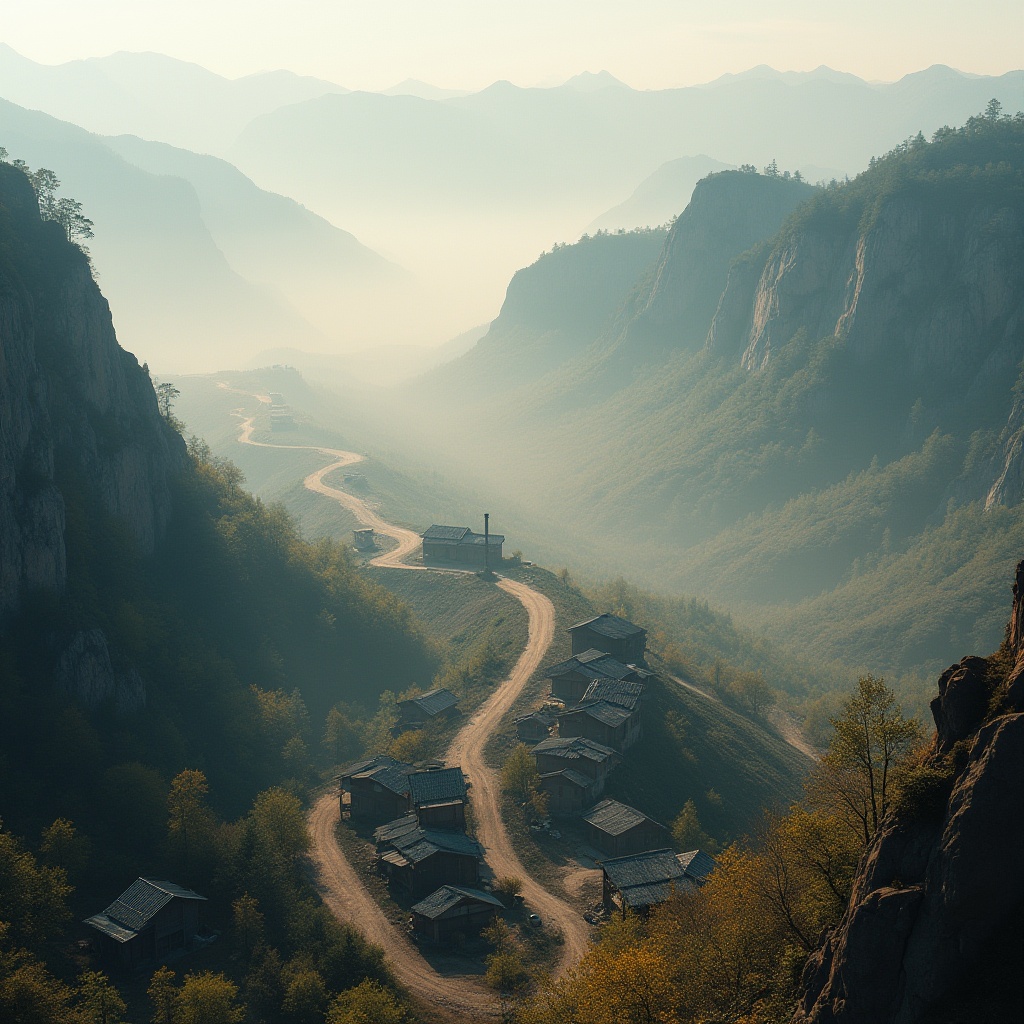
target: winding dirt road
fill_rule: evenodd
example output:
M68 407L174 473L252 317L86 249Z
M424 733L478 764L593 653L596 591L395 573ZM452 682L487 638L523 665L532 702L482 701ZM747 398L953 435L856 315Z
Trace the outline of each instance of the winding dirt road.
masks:
M516 855L500 813L500 788L497 773L483 761L485 744L543 659L553 639L555 614L549 599L521 582L500 578L497 585L522 604L528 613L528 637L525 649L510 674L475 713L451 743L446 756L448 764L460 764L471 781L476 834L495 877L519 876L526 902L551 927L559 929L564 941L557 969L559 974L580 959L590 942L590 928L577 911L532 879ZM341 919L358 926L367 938L383 947L400 982L424 1002L472 1020L499 1017L496 997L473 976L440 973L387 919L337 844L334 832L340 811L336 795L329 793L320 798L311 811L309 821L320 890L326 905ZM254 417L244 418L238 442L259 447L317 451L334 461L304 478L305 488L337 501L365 525L397 541L397 547L371 560L373 565L408 570L447 571L404 563L420 545L418 534L386 522L362 500L323 482L332 471L363 461L358 453L317 446L271 444L252 440ZM268 404L267 396L250 395Z

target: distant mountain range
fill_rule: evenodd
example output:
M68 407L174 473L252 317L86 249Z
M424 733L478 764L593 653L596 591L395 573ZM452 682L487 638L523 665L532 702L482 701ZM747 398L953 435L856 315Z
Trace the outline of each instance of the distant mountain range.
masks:
M381 333L399 344L438 342L494 317L511 274L556 242L573 241L586 230L664 223L680 213L700 172L698 153L721 166L776 164L813 180L857 172L871 156L916 133L963 121L995 95L1011 111L1024 106L1024 71L986 79L937 66L886 85L823 68L804 74L758 68L694 88L636 91L605 72L581 74L554 88L523 88L501 81L470 95L409 80L380 94L350 91L333 83L277 71L233 81L159 54L122 54L46 68L5 49L0 49L0 96L108 135L132 135L226 158L263 189L293 198L415 274L420 285L416 316L399 303L380 302ZM689 171L675 161L694 161Z

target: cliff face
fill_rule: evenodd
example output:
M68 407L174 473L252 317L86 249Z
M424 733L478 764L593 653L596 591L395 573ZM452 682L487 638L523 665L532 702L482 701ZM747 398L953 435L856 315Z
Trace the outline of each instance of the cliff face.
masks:
M57 224L41 222L29 181L18 170L0 163L0 617L16 610L29 588L61 592L67 580L64 489L72 485L88 488L104 508L121 521L143 553L150 553L166 527L169 507L169 481L184 463L184 448L180 437L161 419L150 379L134 357L118 346L108 306L91 277L85 257L65 240Z
M994 659L967 658L946 671L939 680L939 696L931 703L937 732L925 770L932 771L930 790L892 814L863 857L845 916L807 965L804 974L804 994L793 1021L802 1024L916 1024L972 1020L992 1022L1018 1019L1022 1009L1018 973L1024 935L1024 874L1024 820L1020 813L1024 782L1024 564L1018 564L1007 647Z

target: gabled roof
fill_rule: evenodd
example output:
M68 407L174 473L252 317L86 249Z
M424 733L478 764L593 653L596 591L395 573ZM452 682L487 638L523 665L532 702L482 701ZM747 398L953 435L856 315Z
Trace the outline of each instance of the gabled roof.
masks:
M490 894L480 890L446 884L412 907L412 912L434 920L461 903L468 902L479 902L500 909L504 909L502 902Z
M390 846L413 865L441 851L483 859L483 852L478 843L461 833L422 828L417 825L415 816L408 815L374 831L378 844Z
M415 806L430 803L464 800L467 792L466 782L460 766L441 769L417 772L409 776L411 802Z
M645 822L649 822L660 828L664 827L635 808L612 799L604 799L583 815L583 820L611 836L618 836Z
M167 881L148 879L140 877L102 913L86 919L87 923L120 942L128 941L144 929L162 908L175 898L205 901L206 898L190 890Z
M641 700L645 690L645 685L641 682L619 679L596 679L589 685L582 698L580 704L592 701L605 701L622 706L631 710L637 707Z
M617 728L631 718L633 713L630 709L603 700L582 702L558 716L560 719L579 714L585 715L613 729Z
M602 864L603 871L613 885L620 893L625 904L636 909L650 906L668 899L673 889L679 890L692 885L692 881L686 879L683 867L678 857L669 848L606 860Z
M347 766L341 770L338 777L344 779L364 775L379 767L391 767L413 771L415 766L398 761L387 755L378 755L373 757L362 759Z
M350 778L369 780L399 796L406 796L409 792L409 775L414 770L413 766L399 764L393 766L383 765L355 774Z
M450 541L457 542L471 532L469 527L458 527L439 525L434 524L420 536L424 539L429 540Z
M537 710L521 716L514 720L516 725L534 720L546 726L552 725L556 719L556 714L542 710Z
M573 760L585 759L593 762L600 763L610 759L617 759L618 755L613 749L584 737L549 737L536 745L531 751L532 755L543 754Z
M419 828L418 817L411 813L376 828L374 832L374 839L381 844L390 842L394 839L415 831Z
M700 883L706 880L707 876L718 867L716 860L708 854L700 850L693 850L679 855L678 859L685 872L686 876Z
M429 716L436 715L458 704L458 697L447 688L439 688L401 702L401 705L412 704Z
M572 769L563 769L562 771L542 774L540 776L541 782L559 780L565 780L575 785L579 788L588 789L594 784L592 779L585 775Z
M595 632L610 639L621 639L640 634L646 634L647 630L611 613L604 613L591 619L576 624L568 628L569 632L586 627Z
M590 649L563 662L548 667L542 671L545 678L552 678L573 672L592 679L626 679L636 671L621 663L611 655L594 649Z

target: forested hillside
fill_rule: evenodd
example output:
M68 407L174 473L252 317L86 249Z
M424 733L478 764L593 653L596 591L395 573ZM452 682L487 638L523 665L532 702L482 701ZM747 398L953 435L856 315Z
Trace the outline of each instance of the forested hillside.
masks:
M481 452L477 470L499 491L514 472L516 500L533 493L546 519L571 516L579 536L603 548L590 569L620 572L713 599L793 636L814 636L817 653L891 672L954 656L953 636L988 647L999 637L996 569L1020 544L1019 410L1015 405L1024 300L1024 120L992 106L963 126L909 139L848 183L838 182L818 191L768 175L726 171L703 181L670 234L655 272L637 283L632 299L581 355L525 388L512 387L502 402L502 368L516 359L512 344L495 359L487 412L465 436L457 429L468 410L420 400L459 443L463 462L476 453L475 442L504 451L501 470ZM775 234L762 199L745 205L741 197L783 193L809 195ZM914 593L951 577L959 581L922 628ZM887 601L886 645L863 622L883 592Z
M298 971L323 1000L369 976L387 981L378 955L315 903L299 863L307 842L301 800L317 782L326 712L339 703L374 705L382 690L432 678L439 656L394 596L357 576L342 547L303 542L284 510L261 503L240 489L238 472L194 438L186 448L170 410L174 391L162 388L162 415L147 371L117 345L108 308L91 276L86 256L41 206L23 170L0 164L0 569L0 1018L76 1023L91 990L83 976L71 988L44 974L35 957L68 982L79 969L68 954L69 924L101 909L139 875L178 878L210 898L208 922L224 931L241 912L249 930L241 960L228 969L250 1002L273 1017ZM149 1019L144 995L130 1007L130 1020Z

